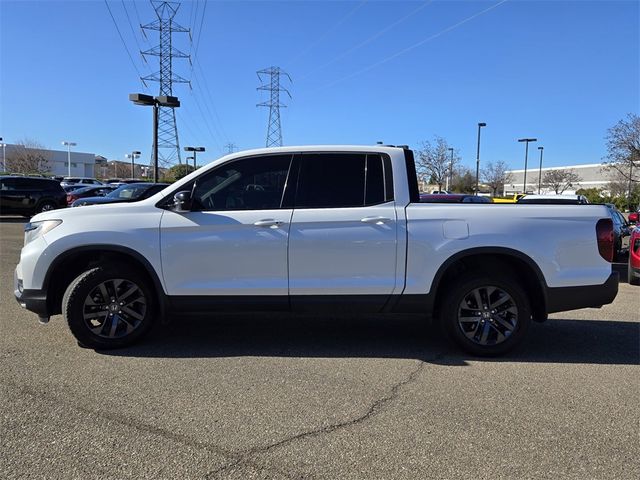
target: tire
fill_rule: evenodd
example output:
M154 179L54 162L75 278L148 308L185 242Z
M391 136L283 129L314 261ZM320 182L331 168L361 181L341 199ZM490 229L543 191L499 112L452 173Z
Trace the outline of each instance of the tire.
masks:
M473 272L450 286L441 304L440 324L447 338L466 352L479 356L495 356L503 354L515 348L525 337L532 320L532 314L529 298L514 276L504 273L488 274Z
M55 210L57 207L56 203L52 201L46 200L45 200L38 205L35 210L35 214L40 213L48 211Z
M129 346L143 337L153 325L155 314L155 296L147 278L124 264L111 266L98 266L86 271L79 276L68 286L63 297L62 310L69 327L76 340L84 347L98 349L111 349Z

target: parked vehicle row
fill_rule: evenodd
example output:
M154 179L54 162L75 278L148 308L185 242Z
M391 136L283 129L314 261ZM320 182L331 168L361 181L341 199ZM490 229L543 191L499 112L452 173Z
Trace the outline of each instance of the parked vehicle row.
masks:
M111 184L76 183L64 186L58 180L34 176L26 176L9 175L0 177L0 214L14 214L30 217L42 212L72 206L89 205L102 203L129 202L137 201L148 197L165 188L168 184L157 184L142 182L133 183Z
M94 195L86 195L77 199L70 204L73 207L102 204L114 203L133 202L145 199L157 193L169 185L165 183L132 183L122 185L114 189L106 187L107 192L103 195L98 194Z

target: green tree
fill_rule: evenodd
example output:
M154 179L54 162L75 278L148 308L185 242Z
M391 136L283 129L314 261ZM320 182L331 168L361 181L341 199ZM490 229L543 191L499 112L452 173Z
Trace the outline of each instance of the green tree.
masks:
M165 177L167 181L176 181L186 176L194 171L194 167L188 164L178 164L180 165L175 165L170 168L169 169Z

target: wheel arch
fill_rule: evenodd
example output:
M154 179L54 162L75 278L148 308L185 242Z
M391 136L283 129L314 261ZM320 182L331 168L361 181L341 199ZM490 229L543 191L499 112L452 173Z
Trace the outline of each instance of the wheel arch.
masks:
M106 262L123 263L137 270L147 277L155 293L158 306L158 312L162 318L166 310L164 289L157 273L149 261L137 251L127 247L116 245L109 245L93 244L72 248L57 256L48 269L43 282L43 290L47 292L47 305L52 315L61 313L62 299L65 291L74 279L84 271L93 266Z
M457 276L467 271L489 271L498 269L515 276L529 295L534 321L544 321L547 317L547 285L543 273L533 259L520 251L504 247L479 247L465 250L457 253L445 261L440 267L434 277L430 294L434 300L433 313L437 316L440 309L440 303L444 297L444 293L448 285L455 281Z

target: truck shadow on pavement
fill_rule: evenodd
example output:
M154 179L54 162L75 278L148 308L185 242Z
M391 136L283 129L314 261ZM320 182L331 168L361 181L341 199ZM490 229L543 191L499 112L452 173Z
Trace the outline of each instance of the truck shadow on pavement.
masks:
M252 317L227 315L214 318L174 318L170 324L156 328L145 341L130 348L98 352L105 355L134 357L169 358L211 358L244 356L330 358L384 358L415 359L439 365L465 366L470 359L498 362L570 363L640 365L640 323L616 321L574 320L549 320L543 324L534 323L522 348L506 356L490 359L475 357L462 353L443 339L432 325L422 319L374 318L318 318L275 316Z

